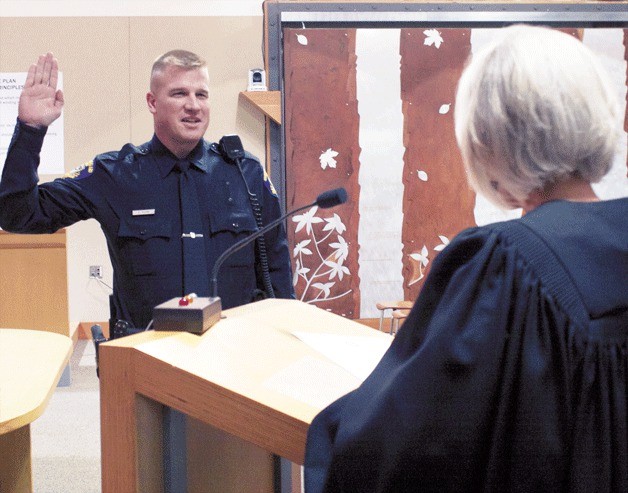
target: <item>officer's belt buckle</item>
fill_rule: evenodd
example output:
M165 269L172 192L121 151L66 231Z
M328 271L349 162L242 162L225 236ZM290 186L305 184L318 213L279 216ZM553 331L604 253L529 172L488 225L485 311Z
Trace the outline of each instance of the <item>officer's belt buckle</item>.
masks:
M183 233L181 237L184 238L193 238L191 239L198 238L202 238L203 236L203 234L195 233L196 232L192 232L188 233Z

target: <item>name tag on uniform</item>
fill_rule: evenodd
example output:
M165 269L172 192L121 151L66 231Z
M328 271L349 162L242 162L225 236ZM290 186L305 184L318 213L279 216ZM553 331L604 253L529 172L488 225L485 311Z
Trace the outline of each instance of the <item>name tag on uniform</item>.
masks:
M132 213L133 216L141 216L154 215L155 213L155 209L143 209L139 210L133 210Z

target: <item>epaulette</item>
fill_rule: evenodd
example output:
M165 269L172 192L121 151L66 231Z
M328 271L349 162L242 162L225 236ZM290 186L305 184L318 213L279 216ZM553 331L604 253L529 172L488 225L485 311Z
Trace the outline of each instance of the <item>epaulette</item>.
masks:
M118 153L118 158L125 161L128 157L132 157L138 155L144 155L148 154L149 150L148 144L142 144L138 146L128 143L123 146Z
M119 162L133 162L136 156L148 154L149 150L148 144L143 144L138 146L128 143L123 146L119 151L111 151L100 154L94 159L104 163Z

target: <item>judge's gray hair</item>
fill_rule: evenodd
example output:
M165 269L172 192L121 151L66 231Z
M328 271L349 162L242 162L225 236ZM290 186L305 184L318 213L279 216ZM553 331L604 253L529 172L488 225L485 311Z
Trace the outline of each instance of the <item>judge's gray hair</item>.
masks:
M619 135L619 100L596 56L575 37L549 28L519 25L504 28L498 39L473 56L458 84L455 109L455 132L470 182L474 189L499 205L509 207L497 190L502 188L519 201L524 201L533 190L540 190L569 177L577 177L592 183L599 181L611 168Z

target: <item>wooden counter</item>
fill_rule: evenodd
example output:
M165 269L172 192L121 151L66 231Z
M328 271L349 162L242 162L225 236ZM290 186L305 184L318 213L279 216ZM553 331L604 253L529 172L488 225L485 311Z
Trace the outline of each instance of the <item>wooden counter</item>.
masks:
M30 424L43 413L69 359L72 351L72 342L69 337L58 334L33 330L13 329L0 329L0 493L23 493L32 491L30 433Z
M48 331L66 335L70 335L68 305L67 265L66 252L66 231L61 230L53 234L32 235L28 234L13 234L0 230L0 327L9 327Z

